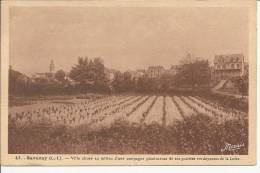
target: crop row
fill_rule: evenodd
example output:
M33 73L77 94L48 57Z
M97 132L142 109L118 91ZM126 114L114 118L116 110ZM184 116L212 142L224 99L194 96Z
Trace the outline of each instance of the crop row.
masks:
M159 123L164 126L172 124L177 119L181 119L185 120L186 117L201 113L215 118L220 122L235 118L239 118L241 116L240 112L236 111L231 112L226 110L218 105L213 104L206 100L198 97L186 96L138 96L118 95L116 96L103 97L96 99L82 100L73 104L53 104L48 106L42 107L29 109L20 109L20 111L13 112L9 114L10 121L18 125L28 125L39 122L46 121L52 124L63 124L71 126L76 126L84 124L87 124L94 127L111 124L116 120L121 118L127 121L143 124Z

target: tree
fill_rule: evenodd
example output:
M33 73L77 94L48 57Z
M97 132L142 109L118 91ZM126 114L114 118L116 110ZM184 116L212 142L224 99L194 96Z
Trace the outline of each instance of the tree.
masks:
M175 77L176 81L176 82L179 86L183 86L190 87L193 89L197 88L196 87L208 85L210 81L210 69L209 64L207 60L196 60L189 63L182 64L180 68Z
M114 76L114 78L112 82L112 87L117 91L121 91L119 92L123 91L122 82L123 84L124 77L123 79L123 74L119 71L117 71Z
M124 90L129 91L135 90L134 89L134 83L135 83L133 79L132 80L132 76L130 72L124 72L123 75L123 86Z
M248 73L247 75L235 78L232 79L232 82L234 82L235 87L238 88L238 89L242 96L248 95L248 88L249 84Z
M72 69L69 76L74 80L80 83L80 85L84 90L87 88L93 90L102 90L107 89L106 83L105 72L105 67L103 62L101 58L94 58L93 60L86 58L79 57L78 62L78 64L72 68Z
M130 72L126 72L122 73L119 71L115 73L114 79L112 83L113 88L117 91L122 92L134 91L136 88L135 83L136 83L134 78L132 76Z
M172 74L165 73L167 74L162 74L164 75L160 76L159 81L158 83L160 84L160 88L162 91L166 91L170 89L174 84L175 78L173 77L176 77Z
M81 83L86 83L90 78L89 70L89 66L88 57L84 58L83 57L79 57L78 60L78 64L71 69L69 76L74 80Z
M9 95L16 95L14 94L20 95L25 93L27 89L30 82L30 78L23 74L10 68L9 71Z
M97 57L98 58L94 58L93 62L94 68L94 76L95 74L94 80L96 85L101 86L107 85L106 84L105 68L105 67L103 62L101 58Z
M55 77L58 81L63 82L65 81L65 77L66 75L64 71L63 70L59 70L55 73Z
M158 85L158 81L157 83L158 80L150 78L146 75L143 76L139 78L138 78L136 86L137 91L144 92L150 92L156 90Z

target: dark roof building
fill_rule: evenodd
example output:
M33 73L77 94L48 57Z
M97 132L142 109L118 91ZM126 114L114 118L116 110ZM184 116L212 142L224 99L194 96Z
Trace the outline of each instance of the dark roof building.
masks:
M244 58L243 54L227 54L223 55L215 55L214 64L214 78L217 79L228 79L234 77L243 76L245 73L245 65Z

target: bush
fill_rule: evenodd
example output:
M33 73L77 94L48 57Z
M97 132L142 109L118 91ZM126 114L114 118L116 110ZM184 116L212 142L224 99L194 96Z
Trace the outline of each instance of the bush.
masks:
M221 95L219 94L215 94L210 92L206 92L202 94L199 95L204 98L205 98L210 101L214 103L214 102L224 107L225 108L229 109L231 108L235 109L248 113L248 101L230 96Z
M199 155L208 154L206 155L213 154L247 154L248 138L248 123L246 119L234 120L229 120L221 124L219 124L207 116L202 114L197 114L199 115L194 115L186 118L185 121L179 121L173 129L173 135L178 141L176 146L181 153L186 154L201 154ZM241 149L233 151L227 151L221 152L221 149L225 149L225 143L234 145L241 144L245 145Z
M108 128L98 129L94 130L85 125L73 128L62 126L51 126L48 124L32 125L22 128L9 124L9 153L14 154L202 154L213 155L228 154L247 154L248 150L248 124L246 119L226 121L224 124L219 124L207 116L199 114L185 118L185 121L178 121L170 127L164 127L158 124L145 125L133 124L122 121L116 121L113 125ZM233 151L220 151L225 147L225 143L236 144L245 144L241 149Z

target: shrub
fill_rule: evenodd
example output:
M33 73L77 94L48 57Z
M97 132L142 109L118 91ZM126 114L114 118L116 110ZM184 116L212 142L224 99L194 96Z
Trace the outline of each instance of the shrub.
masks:
M36 125L30 125L22 128L9 124L9 153L24 154L202 154L213 155L228 154L247 154L248 140L248 125L247 120L243 119L237 120L230 120L223 123L219 124L211 118L202 114L198 114L186 118L184 121L176 121L171 127L166 127L156 124L145 125L135 124L123 121L116 121L113 125L108 128L104 128L97 130L90 129L86 124L75 128L62 126L51 126L47 124ZM245 144L241 149L233 151L220 151L225 147L225 143L236 144Z

